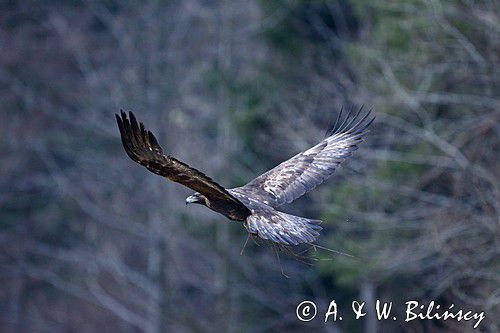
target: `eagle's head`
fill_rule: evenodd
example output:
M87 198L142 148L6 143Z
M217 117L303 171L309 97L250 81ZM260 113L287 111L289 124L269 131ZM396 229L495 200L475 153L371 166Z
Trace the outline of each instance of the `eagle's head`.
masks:
M186 198L185 203L188 204L195 203L199 204L206 205L206 197L201 194L197 192L194 193L194 194Z

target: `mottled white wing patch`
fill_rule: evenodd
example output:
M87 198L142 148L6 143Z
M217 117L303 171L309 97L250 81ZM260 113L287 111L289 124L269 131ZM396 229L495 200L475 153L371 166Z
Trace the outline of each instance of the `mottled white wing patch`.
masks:
M252 215L248 216L244 224L248 232L257 235L261 238L285 245L297 245L301 243L312 243L319 235L319 231L323 229L318 225L322 221L309 219L288 214L269 208L270 210L254 211Z
M244 186L237 189L243 193L273 207L291 202L313 189L330 177L338 166L356 150L363 137L367 132L366 130L375 118L368 120L369 112L360 118L361 108L356 115L351 118L351 111L344 120L340 123L341 112L333 128L327 133L327 137L321 142L307 150L298 154L265 173Z

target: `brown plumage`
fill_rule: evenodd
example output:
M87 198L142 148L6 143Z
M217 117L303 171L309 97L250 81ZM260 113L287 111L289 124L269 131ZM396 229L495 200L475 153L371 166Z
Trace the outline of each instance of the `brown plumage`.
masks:
M313 242L319 235L321 221L309 219L288 214L275 210L282 204L291 202L313 189L331 176L340 163L349 157L358 147L374 118L369 119L370 111L360 118L362 108L352 117L352 110L341 122L342 114L341 110L334 125L321 142L309 149L296 155L256 178L244 186L227 190L199 171L169 156L164 154L155 137L150 131L146 131L142 123L138 124L132 112L129 113L129 120L123 111L116 118L125 150L131 159L157 174L197 191L186 199L186 203L199 203L235 221L244 221L244 225L248 232L267 240L286 245L294 245Z

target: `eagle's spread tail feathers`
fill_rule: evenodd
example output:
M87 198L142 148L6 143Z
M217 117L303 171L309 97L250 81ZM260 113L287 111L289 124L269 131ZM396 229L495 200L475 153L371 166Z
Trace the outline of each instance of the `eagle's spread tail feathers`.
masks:
M271 212L265 211L256 211L251 215L247 217L245 224L246 229L251 233L256 234L261 238L285 245L297 245L303 243L313 243L322 229L320 220L309 219L284 213L276 210Z

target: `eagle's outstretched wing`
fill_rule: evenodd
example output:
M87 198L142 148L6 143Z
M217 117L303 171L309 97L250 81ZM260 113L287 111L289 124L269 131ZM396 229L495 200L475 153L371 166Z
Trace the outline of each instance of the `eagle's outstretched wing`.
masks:
M247 207L229 193L225 189L203 173L170 156L164 154L155 137L150 131L146 131L142 123L138 124L133 113L129 111L130 121L125 113L121 110L121 117L116 114L116 118L120 132L123 145L126 152L131 159L144 166L152 172L188 187L202 194L212 202L220 205L224 205L231 210L239 210L250 213Z
M360 117L362 106L354 117L351 110L344 120L340 122L342 109L332 129L328 131L324 140L311 148L298 154L258 177L242 187L238 188L239 191L273 207L277 207L285 203L289 203L300 197L311 190L331 176L340 163L349 157L356 150L363 137L367 132L367 128L373 121L375 117L368 119L371 111Z

